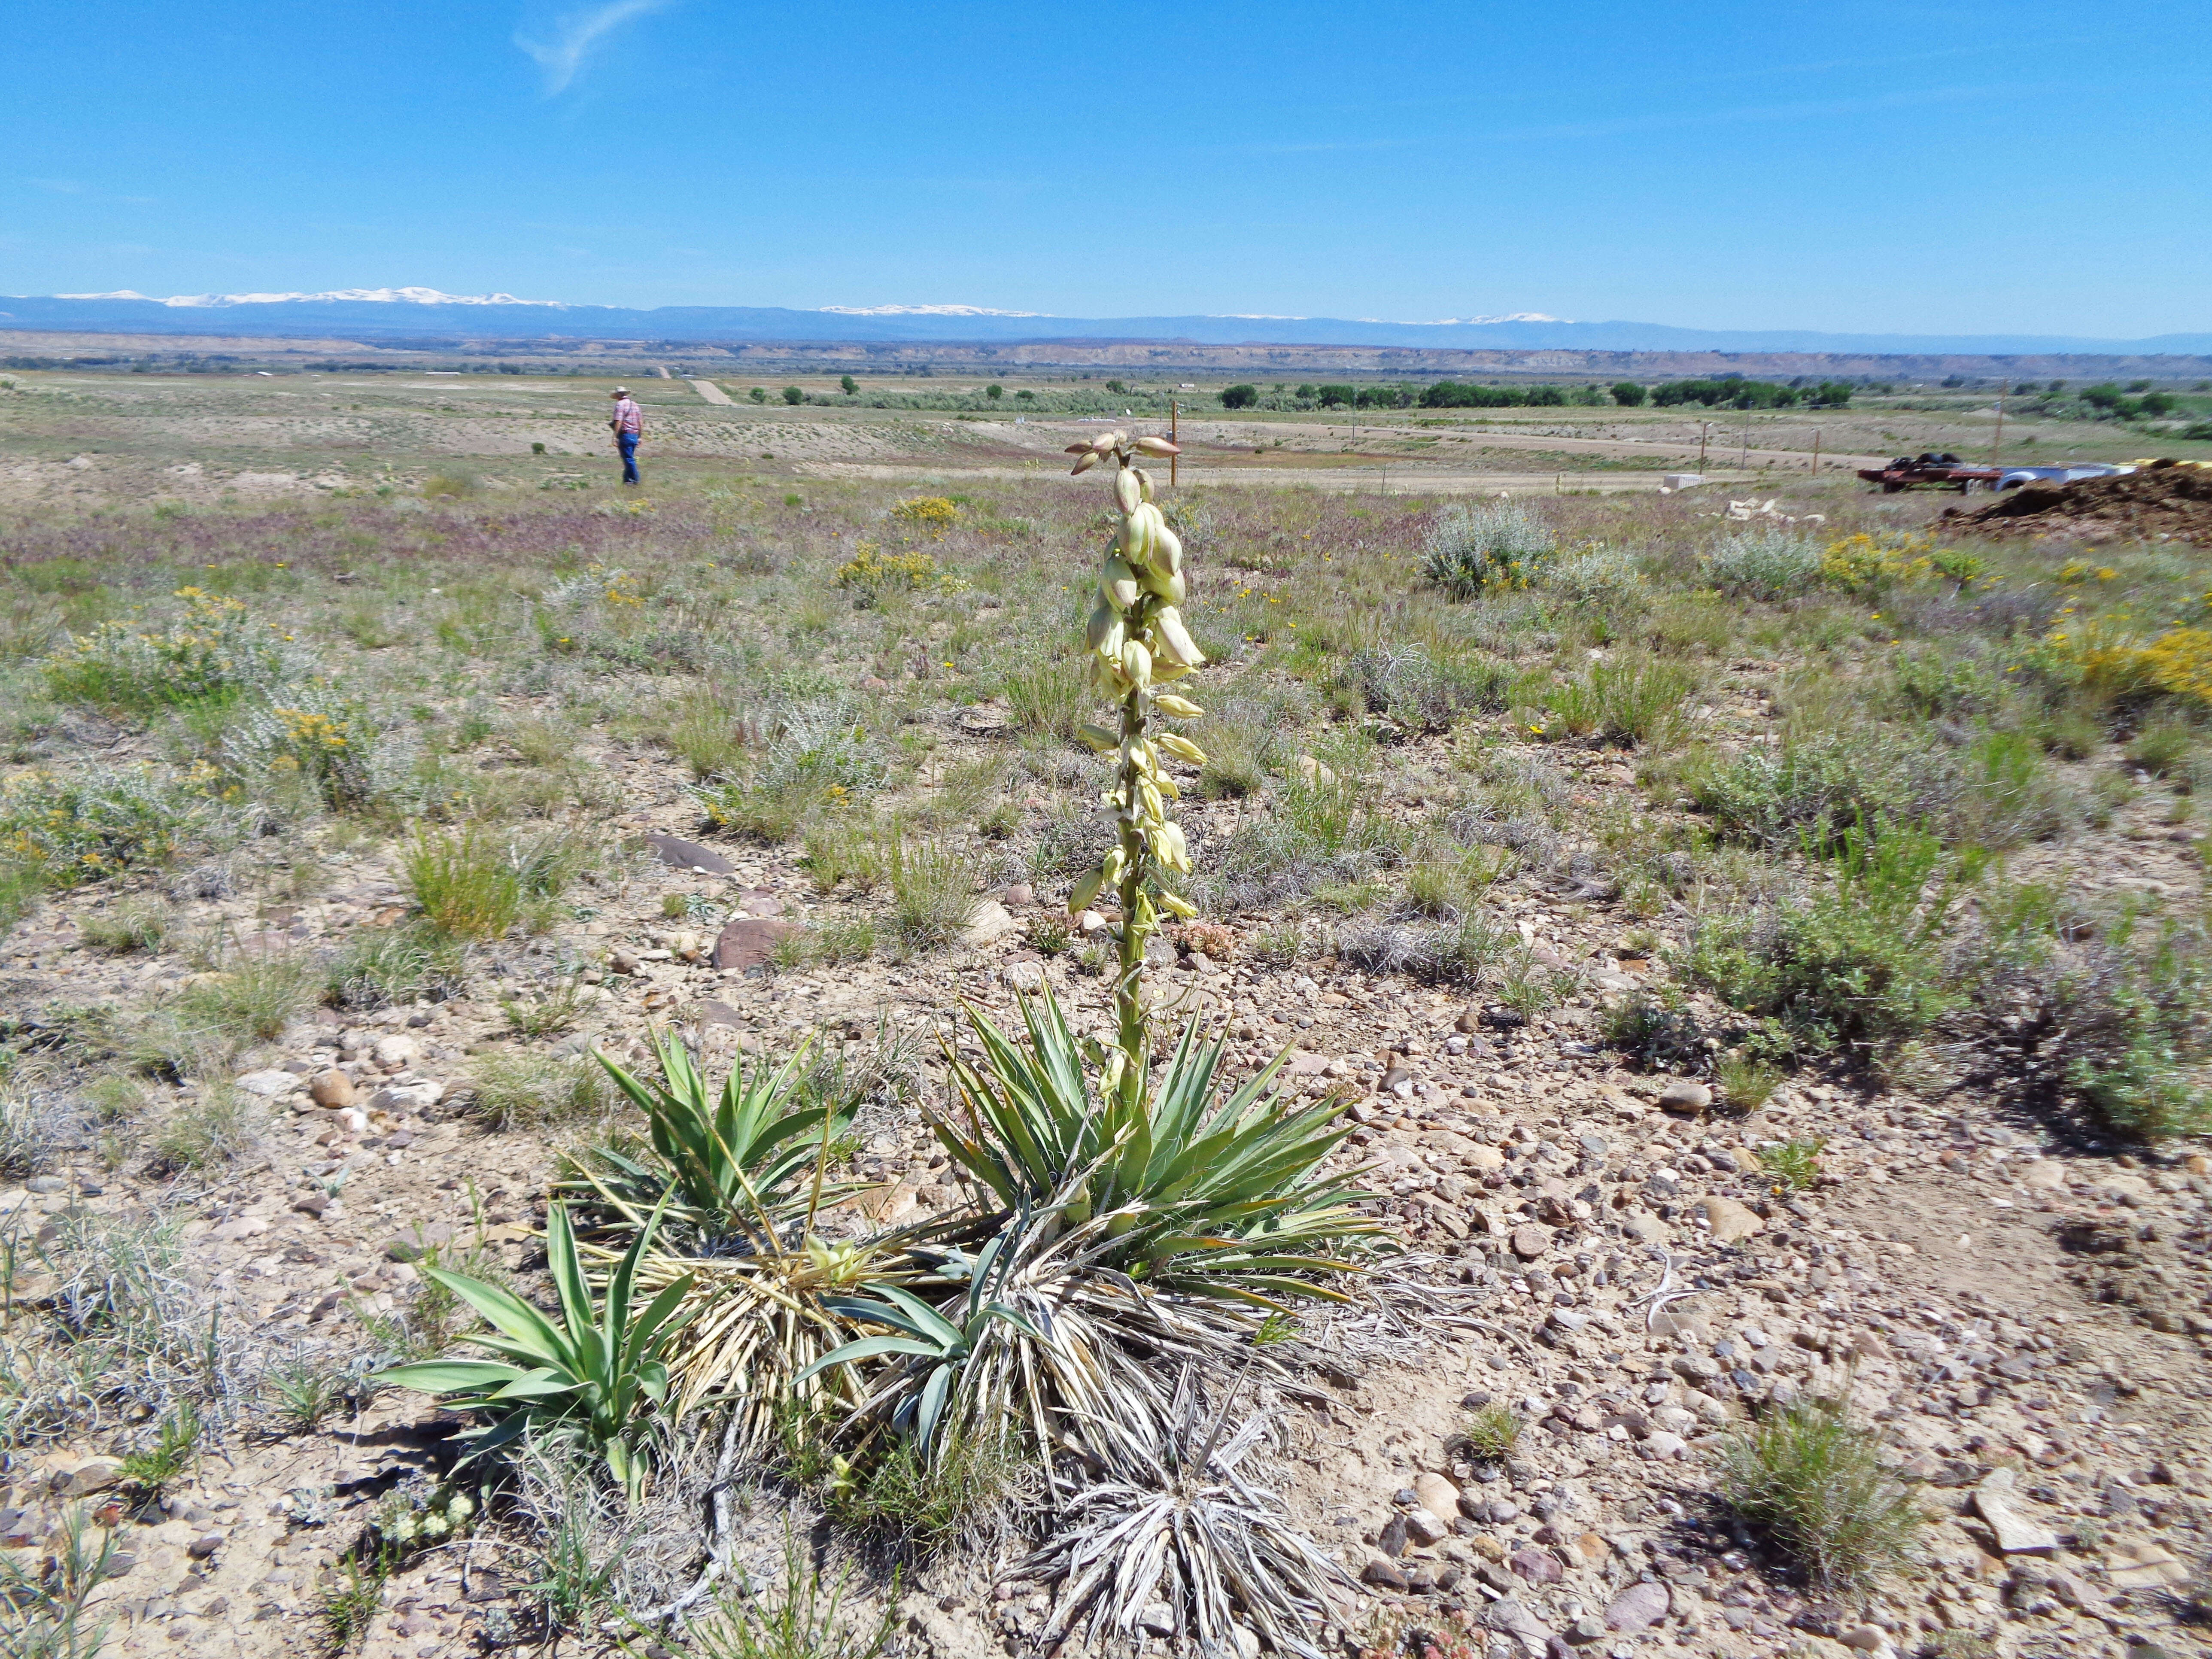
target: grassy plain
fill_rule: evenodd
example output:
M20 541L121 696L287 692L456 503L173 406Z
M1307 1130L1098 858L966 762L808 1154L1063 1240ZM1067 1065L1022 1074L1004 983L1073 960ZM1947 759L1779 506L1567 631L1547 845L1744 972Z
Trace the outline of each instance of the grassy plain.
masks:
M3 1158L29 1300L8 1328L0 1413L11 1455L155 1455L181 1486L193 1443L278 1440L245 1479L259 1502L340 1481L326 1416L414 1420L368 1370L440 1352L468 1320L415 1266L446 1262L541 1289L531 1200L600 1153L643 1158L637 1118L578 1057L590 1042L635 1060L650 1029L678 1029L714 1062L819 1036L806 1087L861 1115L836 1164L903 1216L945 1206L954 1182L915 1115L945 1082L931 1048L956 1004L1051 984L1091 1029L1105 1003L1100 930L1060 903L1104 846L1081 635L1107 514L1058 452L1106 416L787 403L645 379L647 487L616 485L600 380L522 375L169 378L36 372L0 392L0 903L6 905ZM1160 961L1163 996L1226 1032L1242 1068L1297 1045L1296 1091L1351 1101L1379 1216L1486 1319L1546 1334L1410 1365L1403 1410L1370 1395L1350 1441L1297 1476L1292 1510L1354 1570L1420 1468L1589 1481L1589 1522L1638 1515L1706 1466L1516 1443L1521 1417L1661 1396L1712 1427L1795 1397L1675 1370L1626 1301L1643 1243L1669 1237L1746 1296L1817 1271L1840 1293L1813 1388L1850 1388L1849 1331L1896 1296L1978 1297L2021 1325L2088 1306L2057 1277L1967 1250L1926 1150L2008 1137L2173 1176L2209 1124L2201 792L2212 783L2212 568L2183 544L1967 543L1934 533L1938 497L1879 497L1823 461L1983 442L1977 405L1903 399L1751 420L1742 483L1662 495L1656 475L1694 460L1700 415L1617 408L1193 416L1169 514L1188 551L1205 763L1181 769L1199 915ZM558 1456L521 1468L478 1520L521 1557L499 1630L579 1632L665 1592L691 1565L712 1455L678 1443L654 1451L651 1548L618 1488ZM335 1528L295 1579L240 1578L239 1606L320 1607L334 1642L401 1652L389 1581L441 1609L440 1639L495 1629L428 1553L346 1542ZM941 1651L997 1641L988 1589L1010 1535L973 1518L1019 1496L993 1482L948 1509L1001 1553L928 1592L967 1605ZM918 1473L884 1464L865 1491L804 1444L780 1468L781 1501L855 1515ZM1961 1456L1981 1405L1920 1419L1903 1370L1884 1374L1885 1451ZM2008 453L2121 457L2148 441L2108 423L2008 424ZM1767 1596L1836 1561L1789 1562L1794 1515L1745 1510L1780 1553L1729 1569ZM392 1474L412 1527L459 1527L444 1480ZM1880 1498L1884 1573L1906 1555L1890 1478L1869 1463L1838 1487ZM347 1075L362 1118L307 1107L285 1068ZM1764 1237L1725 1241L1691 1187L1759 1210ZM196 1619L226 1616L180 1547L167 1587ZM2195 1294L2142 1315L2177 1343L2211 1328ZM693 839L732 867L714 876L653 854L647 834ZM397 1540L399 1512L372 1492L354 1504L359 1538ZM1918 1226L1919 1265L1846 1247ZM1441 1426L1474 1382L1482 1444ZM717 934L752 923L750 955L713 961ZM1024 1599L1001 1613L1033 1637L1044 1613ZM2011 1248L2053 1255L2020 1213ZM2181 1461L2180 1418L2147 1431ZM1530 1516L1482 1535L1530 1545ZM1584 1338L1555 1308L1611 1321Z

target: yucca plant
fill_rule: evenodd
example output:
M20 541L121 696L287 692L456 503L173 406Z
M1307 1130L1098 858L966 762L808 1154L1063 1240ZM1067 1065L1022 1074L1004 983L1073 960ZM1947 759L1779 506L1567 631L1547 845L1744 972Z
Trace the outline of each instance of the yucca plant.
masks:
M1051 997L1022 1004L1029 1043L1017 1046L977 1011L969 1016L985 1058L979 1067L953 1053L948 1060L959 1105L959 1118L933 1126L950 1155L1004 1206L1054 1206L1066 1226L1104 1223L1097 1263L1147 1285L1277 1307L1283 1297L1335 1296L1326 1279L1355 1269L1356 1253L1380 1231L1352 1206L1365 1194L1316 1172L1347 1133L1340 1103L1288 1111L1273 1086L1280 1059L1224 1097L1216 1088L1225 1042L1200 1042L1194 1020L1187 1024L1172 1055L1133 1103L1118 1090L1095 1098L1081 1048Z
M827 1109L800 1109L794 1098L806 1052L803 1044L771 1073L763 1062L749 1074L740 1059L716 1095L682 1042L655 1036L659 1079L643 1080L600 1053L597 1058L616 1084L644 1113L662 1169L605 1148L579 1166L568 1190L592 1193L628 1226L638 1226L645 1212L667 1199L671 1214L704 1241L740 1238L764 1249L825 1201L834 1202L853 1189L822 1181L820 1146L843 1133L850 1119ZM802 1179L811 1171L817 1177L811 1186Z
M666 1400L670 1376L660 1352L682 1321L681 1305L691 1287L688 1276L669 1279L642 1312L632 1315L632 1292L639 1266L661 1221L659 1211L648 1218L608 1278L605 1297L595 1304L565 1206L556 1204L550 1212L546 1233L549 1267L562 1308L557 1322L501 1286L434 1267L426 1275L479 1312L495 1329L464 1340L500 1357L499 1360L441 1359L375 1372L374 1381L445 1396L449 1407L487 1414L491 1421L459 1437L471 1461L533 1433L584 1439L599 1451L634 1504L641 1494L645 1468L633 1445L641 1410Z
M949 1309L951 1318L907 1289L888 1284L879 1287L879 1298L836 1297L825 1298L825 1307L848 1321L889 1327L894 1334L860 1338L815 1359L795 1379L801 1382L830 1366L850 1365L867 1358L894 1356L923 1363L905 1367L898 1382L903 1386L920 1377L919 1388L897 1387L902 1403L893 1425L911 1433L925 1454L935 1444L949 1394L962 1369L1001 1324L1042 1342L1044 1335L1024 1315L995 1296L1005 1278L997 1267L1007 1238L1002 1234L988 1242L969 1271L967 1293Z
M1241 1467L1266 1436L1267 1419L1257 1414L1230 1428L1231 1400L1209 1420L1194 1374L1187 1367L1179 1380L1172 1408L1173 1429L1163 1459L1137 1479L1111 1478L1087 1486L1072 1498L1053 1536L1028 1564L1030 1573L1062 1583L1058 1607L1042 1641L1048 1649L1082 1625L1091 1643L1137 1638L1136 1620L1149 1606L1165 1607L1176 1647L1211 1656L1242 1651L1231 1627L1233 1611L1276 1652L1322 1659L1315 1636L1328 1621L1330 1599L1352 1589L1342 1569L1291 1524L1279 1495L1257 1482Z

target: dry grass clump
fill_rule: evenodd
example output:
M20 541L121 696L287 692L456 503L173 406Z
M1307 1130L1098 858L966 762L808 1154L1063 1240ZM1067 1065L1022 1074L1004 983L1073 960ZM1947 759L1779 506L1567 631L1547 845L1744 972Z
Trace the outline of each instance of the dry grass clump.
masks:
M1718 1455L1717 1492L1723 1502L1820 1589L1837 1592L1863 1589L1900 1571L1910 1562L1925 1519L1908 1487L1882 1464L1875 1441L1851 1422L1842 1401L1814 1401L1790 1406L1730 1433Z

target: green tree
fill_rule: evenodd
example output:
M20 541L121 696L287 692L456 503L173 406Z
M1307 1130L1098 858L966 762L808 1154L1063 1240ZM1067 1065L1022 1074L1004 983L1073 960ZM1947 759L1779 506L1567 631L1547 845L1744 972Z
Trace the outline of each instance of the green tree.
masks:
M750 401L757 404L767 403L769 394L764 387L753 386L748 394Z
M1240 384L1225 387L1220 394L1222 404L1226 409L1235 410L1252 407L1256 404L1259 395L1255 386L1249 384Z
M1647 391L1643 385L1631 381L1622 381L1611 386L1611 394L1615 404L1626 407L1641 406L1646 401Z
M840 386L844 394L848 397L856 396L860 388L857 380L848 374L841 377Z
M988 399L995 401L1000 399L1004 394L1004 388L1001 385L994 383L986 386L985 394Z
M783 389L782 397L787 404L797 406L805 401L805 392L798 386L787 386Z

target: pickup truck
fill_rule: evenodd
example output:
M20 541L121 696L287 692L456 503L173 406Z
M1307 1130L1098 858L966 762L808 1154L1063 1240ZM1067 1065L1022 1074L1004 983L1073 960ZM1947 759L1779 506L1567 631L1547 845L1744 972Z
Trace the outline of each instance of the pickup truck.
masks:
M1859 469L1858 477L1881 485L1885 493L1896 493L1920 485L1959 489L1962 494L1978 483L1994 489L2001 475L2001 468L1967 464L1954 454L1929 453L1915 457L1899 457L1879 469Z
M2030 483L2063 484L2083 479L2125 475L2137 470L2133 465L2090 463L2069 465L2015 466L2004 468L1996 487L2003 491Z

